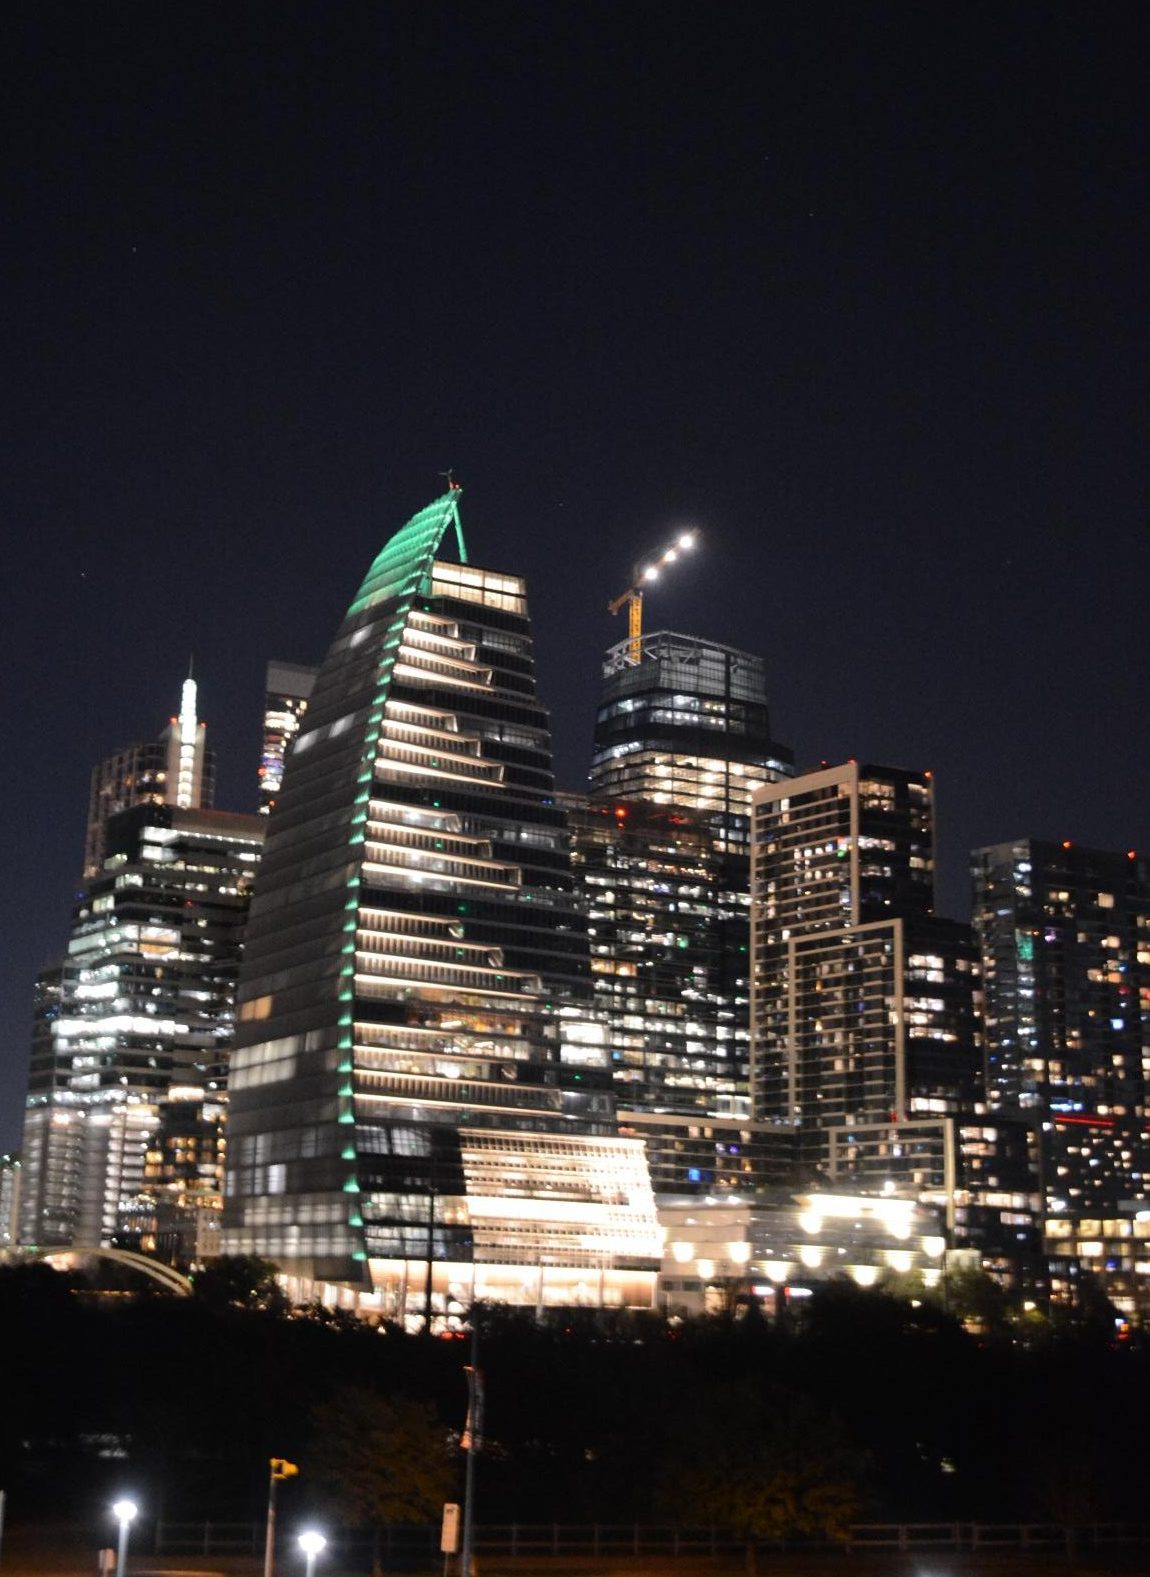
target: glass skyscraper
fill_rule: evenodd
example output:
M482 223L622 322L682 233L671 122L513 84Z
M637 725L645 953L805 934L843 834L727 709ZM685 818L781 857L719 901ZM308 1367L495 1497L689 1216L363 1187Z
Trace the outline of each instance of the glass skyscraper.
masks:
M641 638L637 663L632 640L620 642L606 652L590 779L593 799L641 800L690 808L706 818L717 852L749 855L751 792L760 785L794 775L792 751L772 739L763 658L690 635L660 631Z
M979 849L973 855L975 928L981 945L985 988L987 1092L994 1112L1023 1112L1042 1120L1046 1205L1052 1214L1092 1215L1150 1197L1150 1104L1146 1089L1150 1062L1150 876L1145 858L1033 838Z
M596 993L607 1010L621 1126L646 1140L653 1181L659 1194L728 1191L759 1187L786 1174L791 1136L751 1121L749 1065L749 829L752 790L793 773L791 750L773 740L762 657L682 633L660 631L612 646L604 660L588 800L573 803L572 830L583 907L589 922Z
M316 668L276 660L267 664L263 740L259 769L259 810L266 815L274 804L281 785L286 754L301 726L316 677Z
M243 922L265 824L258 816L145 802L111 817L102 829L103 865L86 883L76 904L66 956L39 976L23 1145L26 1183L20 1208L23 1243L155 1248L155 1212L145 1184L146 1156L162 1125L165 1104L177 1089L216 1108L222 1102L233 1023L234 995ZM201 1174L201 1194L215 1194L204 1206L219 1215L219 1172Z
M586 931L574 902L565 816L554 800L548 715L536 696L524 581L466 564L455 487L399 529L373 563L321 667L273 809L247 933L230 1091L226 1248L269 1256L291 1277L296 1294L359 1302L410 1322L443 1319L478 1297L525 1304L650 1303L659 1248L643 1145L618 1135L606 1036L593 1008ZM454 529L462 563L437 560L441 540Z

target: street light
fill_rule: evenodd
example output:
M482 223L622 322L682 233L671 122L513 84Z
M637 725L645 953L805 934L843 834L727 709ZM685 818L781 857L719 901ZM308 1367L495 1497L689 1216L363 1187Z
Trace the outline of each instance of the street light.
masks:
M326 1546L327 1540L323 1534L314 1530L308 1530L301 1533L298 1537L298 1543L306 1558L305 1577L314 1577L314 1572L316 1559Z
M122 1498L113 1504L111 1509L119 1524L119 1530L116 1577L125 1577L128 1546L129 1530L131 1524L138 1512L137 1504L127 1498Z

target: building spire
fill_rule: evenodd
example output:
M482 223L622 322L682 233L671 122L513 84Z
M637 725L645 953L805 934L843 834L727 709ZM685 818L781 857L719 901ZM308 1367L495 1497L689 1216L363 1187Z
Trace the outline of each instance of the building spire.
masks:
M197 684L192 676L190 659L189 674L182 686L180 711L177 723L177 767L176 804L184 809L197 804L197 746L199 731L197 712Z

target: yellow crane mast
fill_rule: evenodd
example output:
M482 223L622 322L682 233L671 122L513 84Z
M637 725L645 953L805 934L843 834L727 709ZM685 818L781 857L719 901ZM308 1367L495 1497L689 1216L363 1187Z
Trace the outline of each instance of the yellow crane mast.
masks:
M683 554L693 549L696 542L696 533L689 531L682 533L662 551L641 561L633 567L631 585L608 604L609 612L615 616L626 603L628 610L628 623L629 661L637 665L641 659L642 607L645 586L657 580L663 567L673 563Z

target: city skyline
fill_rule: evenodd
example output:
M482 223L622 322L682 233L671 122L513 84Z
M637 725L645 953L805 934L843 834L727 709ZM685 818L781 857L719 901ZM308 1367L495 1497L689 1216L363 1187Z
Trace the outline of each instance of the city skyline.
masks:
M693 567L650 593L646 624L762 653L775 728L804 765L853 756L935 771L943 914L968 915L970 850L1027 836L1118 850L1149 845L1141 593L1150 565L1145 519L1145 130L1136 65L1145 15L1118 3L1101 24L1024 5L994 18L831 6L817 16L722 17L656 28L613 14L611 50L601 47L605 10L514 7L484 19L455 6L399 23L370 7L286 9L276 30L221 8L99 24L46 9L13 21L10 94L15 122L8 280L13 458L0 487L11 536L7 738L29 764L6 902L0 1149L18 1140L36 971L63 947L82 858L87 779L97 760L159 729L192 653L224 808L254 809L266 661L316 663L351 582L387 527L437 491L439 471L456 466L482 557L527 577L561 787L584 787L602 652L626 633L605 611L638 557L684 525L701 531Z

